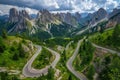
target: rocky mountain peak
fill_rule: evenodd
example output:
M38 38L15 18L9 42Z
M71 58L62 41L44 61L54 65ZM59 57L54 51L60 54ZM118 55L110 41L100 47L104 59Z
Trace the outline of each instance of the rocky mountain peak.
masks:
M62 21L72 26L76 27L78 24L77 25L78 22L74 15L70 14L72 13L66 12L68 13L60 13L61 19Z
M17 9L13 8L11 8L9 12L9 20L10 22L15 23L19 21L19 11L18 13Z
M100 12L105 12L107 11L103 8L101 8L97 11Z
M10 8L9 21L9 22L14 23L16 23L13 28L8 31L9 33L12 32L20 32L24 31L28 28L32 26L30 22L31 19L29 15L26 10L18 11L16 10L18 9L13 8L11 10Z
M41 14L42 13L38 12L36 18L36 19L40 18Z
M24 10L20 11L19 11L15 8L11 8L9 12L9 22L14 23L19 22L19 21L24 19L25 18L30 20L31 19L28 13L26 13L28 12Z
M48 10L44 9L43 9L39 11L41 14L50 14L50 12Z
M113 8L113 12L115 12L119 10L120 9L115 8L114 10Z
M55 19L54 14L50 13L48 10L44 9L42 10L40 10L37 15L37 19L39 23L44 23L42 24L50 23L54 21L55 21Z
M75 16L68 12L66 13L59 13L53 14L55 13L50 13L48 10L44 9L42 10L40 10L37 15L37 19L36 19L38 23L46 24L47 23L52 23L58 21L57 23L60 22L64 22L72 26L77 26L78 21L81 15L78 13L77 12Z
M19 12L19 16L22 17L26 18L30 20L31 19L29 15L26 10L23 10Z
M80 21L81 17L81 16L78 11L77 13L76 11L75 16L76 20L79 21Z
M99 21L103 19L107 16L107 11L105 9L101 8L99 10L93 13L91 19L92 19L91 24L95 24L94 23Z
M120 9L115 8L108 16L109 21L107 25L107 27L113 27L117 24L120 24Z
M103 18L107 16L107 11L105 9L101 8L98 10L98 16L99 14L100 18Z
M114 17L115 15L120 13L120 9L114 8L116 9L112 9L114 10L109 14L108 18Z

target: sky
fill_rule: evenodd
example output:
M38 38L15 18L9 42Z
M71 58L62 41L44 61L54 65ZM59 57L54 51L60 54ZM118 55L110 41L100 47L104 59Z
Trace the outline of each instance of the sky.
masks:
M111 9L115 8L120 5L120 0L0 0L0 11L2 8L2 12L4 10L6 10L10 7L8 7L9 5L16 7L24 7L30 10L30 8L38 10L45 8L43 9L47 9L54 12L55 10L55 12L57 11L62 12L66 11L73 12L77 12L77 11L81 13L88 12L92 12L96 11L100 8L102 7L103 8L107 10L113 10ZM5 6L7 5L7 6L7 7L3 7ZM33 12L35 12L34 10ZM32 14L32 11L31 12Z
M25 10L30 14L37 14L38 12L38 10L32 8L26 7L20 7L12 5L0 4L0 15L4 15L7 14L8 15L9 14L9 10L12 8L16 8L18 11Z

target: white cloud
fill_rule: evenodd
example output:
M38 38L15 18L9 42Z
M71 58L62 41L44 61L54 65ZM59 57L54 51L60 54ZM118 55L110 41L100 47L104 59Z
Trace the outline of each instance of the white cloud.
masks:
M3 15L3 13L0 9L0 15Z
M111 8L116 7L120 4L116 1L112 0L107 0L104 6L105 9L113 9Z
M57 1L56 3L56 0L20 0L25 3L25 5L32 7L32 6L35 7L40 7L50 9L54 9L52 8L57 9L59 8Z
M58 11L62 10L61 11L65 10L66 12L66 10L69 11L75 11L84 12L95 11L102 7L108 10L111 9L112 9L118 6L120 2L120 0L0 0L1 5L2 4L6 4L15 5L28 7L38 9L44 8L52 11L55 11L60 10Z
M26 7L27 8L23 8L30 14L37 14L38 12L38 10L33 9Z
M9 14L9 10L12 8L16 8L18 10L24 10L24 9L30 14L37 14L38 12L38 10L29 8L27 7L17 7L19 6L6 5L0 4L0 11L5 14Z

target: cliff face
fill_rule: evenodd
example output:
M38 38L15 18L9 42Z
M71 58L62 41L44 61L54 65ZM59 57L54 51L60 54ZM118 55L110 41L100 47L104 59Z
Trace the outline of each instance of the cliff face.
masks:
M108 19L102 21L94 27L92 28L92 32L95 31L97 31L95 30L99 31L103 29L103 30L109 28L114 27L118 24L120 24L120 9L114 9L111 13L107 14L106 18ZM106 14L104 10L104 13L103 10L98 10L100 11L98 12L102 14L102 12L105 14ZM103 16L105 15L100 15L102 16L98 18L102 18L101 19L103 18L104 20L104 17L102 17ZM99 30L97 30L97 29L98 29Z
M71 13L62 13L64 14L60 14L62 21L66 23L75 27L79 26L78 25L78 22L76 18L75 19L75 15L74 17Z
M18 22L22 19L25 18L30 20L31 19L29 15L25 10L19 11L16 9L15 8L11 8L9 12L9 22L14 23Z
M11 10L10 8L9 15L9 22L15 24L9 31L9 33L12 32L22 32L28 29L30 25L31 27L32 25L30 22L31 19L29 15L25 10L19 11L16 10L18 9L13 8ZM28 24L29 22L29 26Z
M10 8L9 22L16 24L8 31L10 33L15 32L19 33L26 32L32 33L30 34L35 33L33 34L40 32L47 32L51 35L56 36L60 36L64 35L72 30L73 30L74 26L73 28L73 25L76 26L76 21L74 17L69 13L62 15L58 13L59 14L54 14L49 12L48 10L44 9L39 11L37 15L36 19L31 19L31 18L28 13L24 10L20 11L15 10L17 9L12 8L11 10Z
M31 19L30 16L26 11L27 10L23 10L19 12L19 18L25 18L30 20Z
M114 10L113 8L113 10L108 16L109 19L111 19L118 15L119 13L120 15L120 9L115 8Z
M85 18L80 19L80 23L84 25L84 26L91 25L92 25L101 20L107 17L108 14L107 11L102 8L99 9L99 10L93 13L89 13Z
M117 24L120 24L120 9L114 9L108 16L109 21L108 22L106 26L108 28L109 27L113 27Z
M43 9L44 10L40 10L37 16L37 21L40 23L46 24L47 23L53 23L57 21L62 22L64 22L72 26L76 27L78 24L80 17L81 17L79 13L77 13L74 15L73 15L70 13L59 13L55 14L51 13L47 10Z
M60 13L54 14L49 12L48 10L44 9L42 10L40 10L39 13L38 12L35 22L36 20L36 25L42 30L46 31L52 35L55 36L59 36L64 35L69 32L71 31L72 28L73 30L73 25L76 26L76 25L72 23L75 22L71 19L73 19L73 16L69 13L65 14L67 13Z
M81 19L81 17L80 13L76 12L75 14L75 18L79 23Z
M99 9L99 10L91 15L91 24L93 24L105 18L106 16L107 18L107 11L102 8Z
M51 23L55 21L54 15L51 14L48 10L44 9L40 11L39 12L37 16L37 20L40 21L38 22L43 24L50 23Z
M18 22L19 20L19 11L18 13L17 9L13 8L11 10L10 8L9 17L9 22L14 23Z
M82 18L80 14L77 12L74 14L68 13L70 12L66 13L56 13L58 14L50 13L48 10L44 9L39 11L37 15L36 19L32 20L32 19L29 15L25 10L19 11L18 12L15 8L11 8L13 9L10 9L9 22L13 23L15 24L12 29L11 28L9 32L23 32L27 30L30 32L35 33L38 31L45 31L51 34L51 35L53 34L55 35L58 31L59 33L59 35L64 35L60 33L64 32L66 35L66 32L70 32L75 29L78 28L79 25L84 27L85 26L92 25L93 23L93 25L98 22L100 23L101 20L101 23L104 18L108 18L109 19L107 23L105 24L107 29L107 27L111 27L117 24L118 23L120 23L120 11L119 9L115 9L109 14L102 8L101 8L97 11L93 13L88 14L88 16L84 18Z

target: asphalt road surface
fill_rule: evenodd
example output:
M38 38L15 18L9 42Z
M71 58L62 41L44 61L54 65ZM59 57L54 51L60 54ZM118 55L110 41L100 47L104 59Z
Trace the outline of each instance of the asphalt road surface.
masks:
M75 75L78 79L83 80L88 80L82 73L75 71L75 70L72 66L72 64L77 55L79 51L80 43L81 45L82 40L80 40L77 45L77 47L71 58L68 60L66 65L69 71Z
M34 45L37 47L37 51L36 52L32 57L26 64L23 69L23 72L22 72L25 77L38 77L44 74L45 76L48 72L48 69L50 66L54 68L55 68L56 65L60 58L60 55L56 52L48 48L45 49L49 50L54 56L55 54L55 60L50 64L52 65L49 65L44 68L39 70L40 69L36 69L32 68L32 64L33 62L40 53L42 49L42 47L37 45Z
M117 51L106 48L99 46L93 43L92 44L93 46L99 49L102 49L109 52L113 54L118 54L116 55L120 56L120 52L117 52Z

